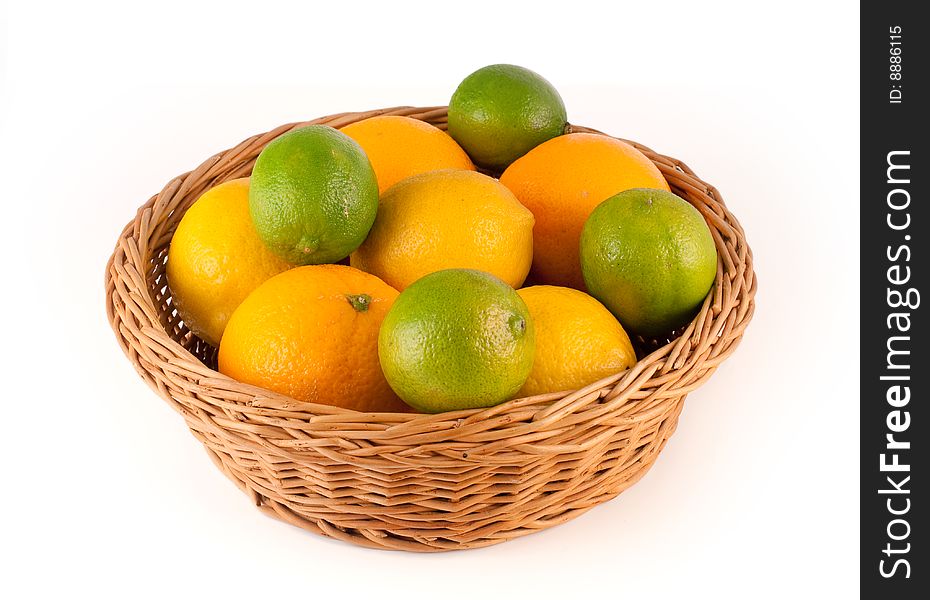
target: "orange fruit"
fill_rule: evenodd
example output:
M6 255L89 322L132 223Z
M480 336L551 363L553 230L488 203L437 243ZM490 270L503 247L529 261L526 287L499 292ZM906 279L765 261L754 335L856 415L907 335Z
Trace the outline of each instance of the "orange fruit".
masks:
M417 175L406 179L391 187L381 198L375 223L365 241L350 257L350 265L380 277L390 285L401 291L421 277L439 270L456 268L486 271L515 288L520 286L528 273L532 259L533 235L533 215L498 180L476 172L459 170L442 170Z
M228 320L239 304L257 287L269 278L292 266L271 252L262 242L255 230L249 214L249 178L241 178L219 184L202 194L183 216L171 241L166 269L173 302L185 324L200 338L214 346L219 344Z
M586 219L601 202L619 192L633 188L670 189L659 169L643 154L627 143L603 135L575 133L557 137L541 144L513 163L499 178L533 214L536 220L533 236L533 257L531 279L538 283L585 289L579 260L579 238Z
M475 170L475 166L462 148L445 132L423 121L403 116L376 116L342 127L340 131L356 141L366 153L376 174L379 191L383 192L399 181L411 176L435 170L450 169Z
M252 292L240 305L229 320L219 348L219 371L239 381L262 387L302 401L338 406L365 412L405 412L410 410L392 391L382 372L378 355L378 334L384 317L398 295L397 291L374 276L343 265L312 265L293 269L271 278Z

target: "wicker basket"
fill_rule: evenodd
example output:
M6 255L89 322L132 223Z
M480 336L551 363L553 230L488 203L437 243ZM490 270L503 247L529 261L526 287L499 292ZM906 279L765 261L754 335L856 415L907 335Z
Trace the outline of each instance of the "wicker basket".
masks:
M734 351L753 313L756 286L751 253L739 224L713 187L701 181L683 164L635 143L661 170L673 190L699 209L711 228L719 256L716 283L696 318L675 341L654 344L633 369L613 375L578 391L514 400L492 408L431 415L361 413L299 401L229 379L215 370L216 351L186 329L173 309L164 268L171 236L186 209L206 190L226 180L249 175L256 157L267 143L287 131L313 122L338 127L379 114L407 115L445 128L447 108L403 108L347 113L280 127L248 139L173 180L143 205L122 233L106 271L106 311L119 343L143 379L179 413L219 468L265 513L314 532L374 548L420 551L440 551L488 546L564 522L621 493L646 473L675 429L685 396L707 380L719 364Z

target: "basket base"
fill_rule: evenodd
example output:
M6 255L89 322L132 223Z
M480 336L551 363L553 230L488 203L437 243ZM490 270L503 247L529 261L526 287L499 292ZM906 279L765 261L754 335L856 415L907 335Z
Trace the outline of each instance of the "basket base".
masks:
M608 452L596 466L588 469L587 476L556 492L545 492L525 503L534 502L541 508L518 521L499 518L476 529L459 522L456 529L437 530L435 521L421 519L418 530L413 530L410 522L387 522L371 515L381 507L374 504L367 505L356 500L352 503L339 503L337 511L319 507L328 501L323 495L315 499L316 510L310 510L303 504L274 498L282 491L269 489L267 475L251 476L223 448L217 448L196 429L191 431L202 442L211 460L265 515L323 536L373 549L421 552L439 552L473 549L494 545L570 521L598 505L614 498L641 479L654 464L665 444L674 432L684 403L683 395L665 416L655 438L643 441L633 460L622 463ZM342 523L351 523L356 526L339 525L322 516L323 512L331 512ZM481 513L472 513L473 521L481 521ZM443 518L437 514L436 520Z

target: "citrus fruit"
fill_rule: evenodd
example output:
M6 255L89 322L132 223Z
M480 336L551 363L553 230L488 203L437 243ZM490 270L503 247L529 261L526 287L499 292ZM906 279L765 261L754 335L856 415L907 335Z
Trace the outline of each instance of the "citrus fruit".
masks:
M219 343L229 317L250 292L270 277L287 269L291 266L267 249L258 237L250 219L248 206L249 180L244 178L225 182L210 189L197 199L183 216L172 238L166 268L168 281L172 294L172 303L187 327L203 340L215 346Z
M500 64L483 67L466 77L456 89L450 101L448 111L448 132L468 153L475 162L490 169L501 170L539 144L563 133L568 122L564 104L557 90L545 79L531 70L513 65Z
M434 126L419 120L403 116L383 115L362 120L339 129L354 140L363 148L377 176L379 191L383 193L388 188L399 181L413 175L441 169L476 170L466 153L448 134Z
M578 389L613 374L631 367L636 363L636 356L628 335L614 317L600 302L583 292L569 288L543 285L524 288L517 291L528 307L535 328L536 350L532 371L517 395L521 397Z
M285 133L268 144L259 155L253 168L249 201L251 216L259 236L271 250L289 262L302 265L337 262L350 254L365 238L375 218L378 202L378 188L375 174L363 150L352 139L332 128L319 125L311 125Z
M393 186L382 196L376 221L367 239L350 257L351 265L376 275L400 291L424 275L447 268L469 268L487 271L517 288L526 277L532 259L533 215L513 197L512 193L495 179L473 171L441 170L410 177Z
M576 133L558 137L542 144L512 164L499 178L533 214L535 219L532 279L539 283L584 289L578 254L578 243L582 228L591 211L605 199L623 190L641 187L669 190L663 175L646 156L628 144L603 135Z
M392 412L409 410L396 396L385 380L378 360L377 337L383 318L398 295L397 291L373 276L344 265L311 265L293 269L271 278L252 292L231 317L219 348L218 364L221 372L239 381L268 389L302 401L332 405L367 412Z
M431 413L492 406L511 398L523 384L532 369L534 349L534 327L526 305L512 288L490 274L474 270L451 269L433 273L422 278L402 292L385 318L379 337L379 353L384 374L391 386L404 401L418 410Z
M713 284L717 267L717 253L711 233L699 211L683 199L665 190L632 189L615 195L599 205L585 223L580 242L581 263L585 281L591 294L605 304L628 329L645 336L655 336L667 333L691 321Z

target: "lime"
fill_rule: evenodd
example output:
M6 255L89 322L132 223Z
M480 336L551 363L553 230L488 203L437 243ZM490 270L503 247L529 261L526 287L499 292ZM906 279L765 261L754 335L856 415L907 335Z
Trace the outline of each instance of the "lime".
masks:
M536 146L563 133L567 124L566 108L557 90L539 74L519 66L502 64L483 67L464 79L453 94L448 108L448 132L466 151L476 163L487 168L501 170Z
M249 198L250 215L260 239L276 254L290 263L300 265L330 263L342 260L363 242L375 219L378 203L378 184L370 162L359 145L346 135L328 126L312 125L287 132L269 143L259 155L253 168Z
M382 369L392 389L408 404L419 411L433 413L462 409L494 406L512 397L521 387L529 375L533 364L535 341L534 327L526 304L512 288L487 272L465 269L448 269L426 275L405 289L396 300L382 324L379 337L379 355Z
M707 225L700 212L686 201L672 193L664 190L637 188L618 193L598 205L585 222L580 239L580 253L582 272L588 291L611 311L626 328L644 336L655 336L669 333L692 319L712 286L716 274L717 256L714 241Z

